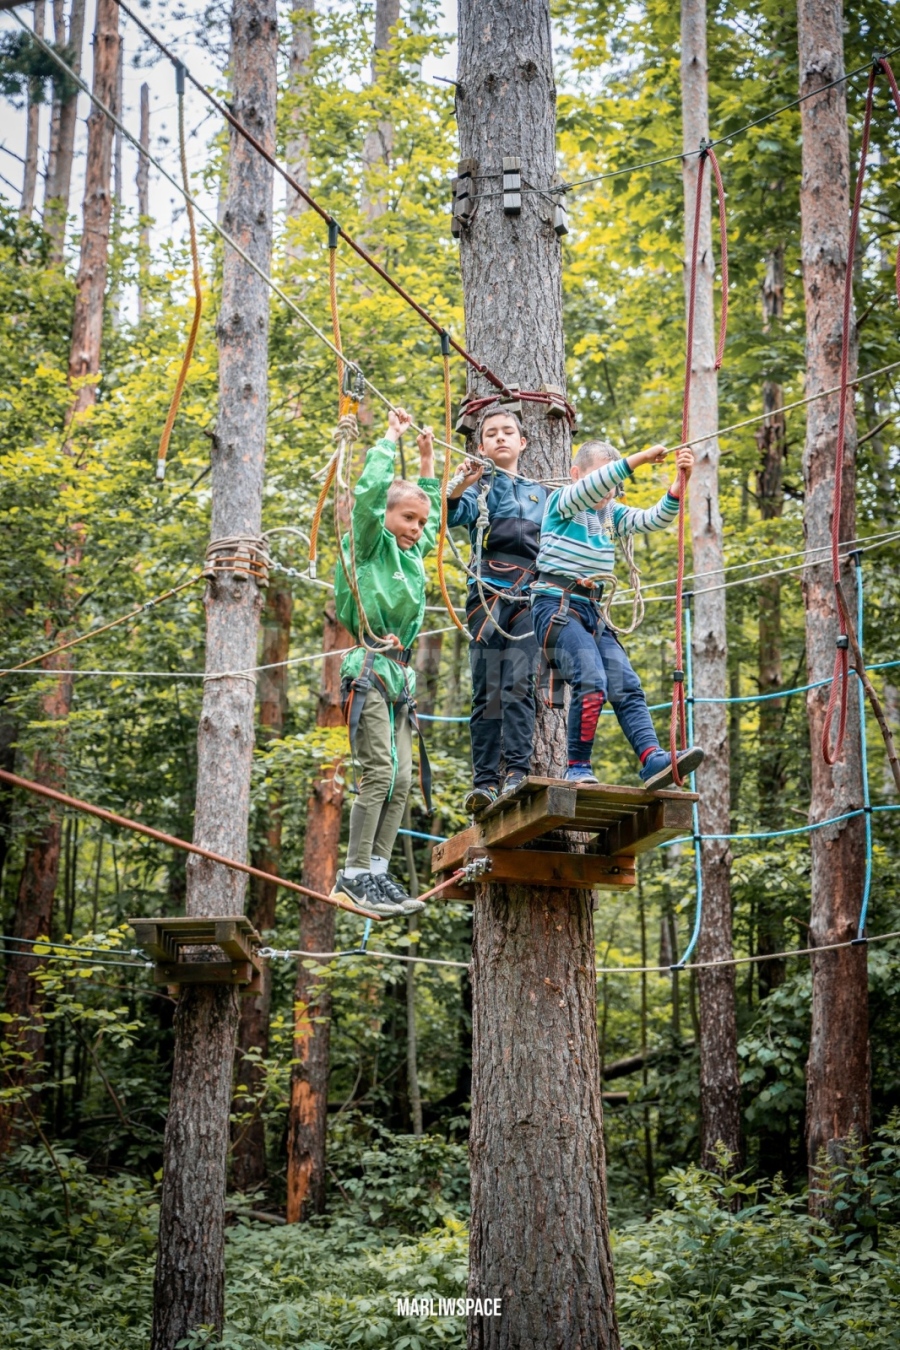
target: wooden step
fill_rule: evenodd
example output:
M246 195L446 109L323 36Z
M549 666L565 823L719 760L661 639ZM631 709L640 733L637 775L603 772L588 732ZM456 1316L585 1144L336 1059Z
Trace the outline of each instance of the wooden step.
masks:
M153 980L161 984L203 984L226 983L244 986L249 993L259 992L260 963L253 950L262 941L245 915L203 917L189 916L165 916L149 918L134 918L127 921L133 929L138 943L156 963ZM209 948L218 948L222 959L210 959ZM197 948L203 948L202 957Z
M527 778L514 793L505 794L479 815L472 826L433 848L432 868L435 873L447 873L480 857L491 858L491 876L498 880L586 888L619 889L634 884L634 856L692 830L692 808L697 795L676 790L649 792L644 789L603 784L581 785L537 776ZM587 851L570 849L544 837L561 832L590 838ZM545 842L545 849L537 849L536 841Z

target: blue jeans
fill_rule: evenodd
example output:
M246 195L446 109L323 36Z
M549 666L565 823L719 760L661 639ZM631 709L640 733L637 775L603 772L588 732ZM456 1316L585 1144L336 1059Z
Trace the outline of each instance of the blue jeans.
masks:
M535 635L554 675L571 687L571 700L568 722L568 758L570 763L590 762L599 709L606 701L612 706L622 730L638 757L659 745L641 683L616 635L601 624L599 606L586 598L571 597L564 624L551 624L551 620L562 611L561 597L539 594L533 597L532 612Z
M537 641L531 636L532 618L527 599L510 600L486 591L490 613L486 613L475 587L470 587L466 608L467 623L473 638L469 648L473 690L470 729L473 764L473 781L476 786L499 785L501 751L507 771L514 769L528 773L532 754L536 708L535 677L538 655ZM493 626L492 617L507 633L524 636L518 642L507 639Z

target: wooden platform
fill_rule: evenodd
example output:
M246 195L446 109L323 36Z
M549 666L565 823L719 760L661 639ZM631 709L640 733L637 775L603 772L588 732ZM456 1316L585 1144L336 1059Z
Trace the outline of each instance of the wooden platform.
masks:
M247 993L259 992L260 963L252 950L262 941L245 915L236 916L135 918L127 921L135 931L137 942L157 964L153 973L154 982L160 984L232 984L244 986ZM194 959L188 948L218 948L222 959L213 954L213 959Z
M481 859L489 859L492 880L589 889L622 889L635 885L635 856L692 830L692 805L697 795L677 790L651 792L638 788L603 785L578 785L554 779L530 777L513 793L503 796L478 816L474 825L433 848L431 869L440 876ZM586 851L570 851L559 831L578 836L581 843L588 836ZM471 887L456 887L442 893L448 898L472 899Z

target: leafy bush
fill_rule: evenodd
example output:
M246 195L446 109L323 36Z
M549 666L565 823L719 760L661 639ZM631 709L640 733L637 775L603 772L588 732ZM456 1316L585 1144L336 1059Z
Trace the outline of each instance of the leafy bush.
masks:
M648 1222L627 1226L614 1240L622 1350L781 1350L849 1350L864 1346L886 1350L900 1345L900 1131L895 1119L874 1144L868 1165L858 1151L825 1176L827 1206L832 1222L808 1217L805 1197L789 1196L778 1183L771 1194L762 1198L757 1187L737 1180L727 1183L694 1167L673 1172L665 1181L673 1206L654 1215ZM729 1207L737 1200L744 1206L735 1214Z

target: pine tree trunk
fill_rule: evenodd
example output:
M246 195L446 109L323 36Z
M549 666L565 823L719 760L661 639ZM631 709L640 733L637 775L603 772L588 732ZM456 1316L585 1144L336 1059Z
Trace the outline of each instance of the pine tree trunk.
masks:
M782 384L768 379L763 382L762 397L766 419L756 436L761 458L757 475L757 501L762 521L780 520L784 506L783 467L786 455L786 415L777 411L784 403ZM782 747L784 702L772 696L759 704L759 735L758 796L760 807L760 829L778 829L781 821L782 797L785 781ZM781 608L781 581L777 575L759 582L758 639L758 683L760 695L773 695L783 687ZM784 247L780 244L768 255L763 290L763 332L778 330L784 311ZM779 895L765 891L759 898L757 921L757 951L760 956L784 949L783 907ZM760 998L785 981L784 960L761 961L757 967ZM776 542L774 536L765 537L768 544Z
M313 48L313 35L311 21L315 13L315 0L295 0L292 7L291 43L289 57L289 92L294 101L289 110L289 133L286 145L286 165L293 177L304 187L309 187L309 135L304 126L305 112L301 105L310 60ZM301 216L307 208L303 198L285 183L285 197L286 213L289 220ZM299 257L299 251L295 242L289 237L286 247L288 257Z
M82 241L79 271L76 281L76 297L69 367L70 383L99 374L105 294L108 268L109 234L112 202L111 183L113 128L103 113L94 106L88 119L88 140ZM115 0L98 0L94 40L94 92L106 107L114 108L116 104L120 39L118 27L119 11ZM77 390L70 419L96 402L96 383L91 381Z
M70 383L99 373L108 239L112 132L106 117L92 114L89 120L81 264L77 280L69 368ZM61 812L55 805L34 807L35 825L27 846L12 925L15 935L31 938L50 932L61 854ZM39 1075L43 1057L44 1036L41 1032L41 990L33 980L34 958L11 958L7 966L6 1011L27 1019L23 1029L31 1060L23 1069L21 1081L26 1082ZM49 743L36 754L31 772L34 780L60 790L65 785L64 758L67 719L72 707L73 677L60 675L41 698L41 717L54 728ZM114 0L98 0L93 90L100 100L108 104L115 96L115 77L118 52L118 7ZM61 549L68 593L72 596L83 545L83 528L76 524ZM96 385L93 381L75 392L67 420L96 402ZM12 1105L0 1113L0 1153L9 1143L19 1109ZM49 671L72 668L71 653L49 658L43 665ZM47 628L48 645L64 636Z
M221 1330L224 1318L224 1207L234 1047L239 1015L238 993L234 986L184 986L176 1012L173 1078L166 1132L151 1350L169 1350L203 1323ZM269 296L266 284L226 245L219 324L219 409L212 451L212 540L260 538L266 433ZM233 858L245 860L254 729L255 679L240 676L206 679L199 728L194 841ZM270 151L274 151L277 43L276 0L234 0L231 18L233 83L232 102L236 115ZM254 577L234 563L209 579L206 597L206 665L209 672L244 670L255 667L262 593ZM274 175L265 160L232 131L225 228L265 272L271 267ZM187 913L194 915L235 915L243 911L245 887L243 875L192 856L187 866ZM232 557L241 546L231 545L225 554Z
M807 328L806 394L837 385L840 373L843 289L848 262L850 174L845 85L840 85L802 103L801 239ZM811 1179L821 1151L839 1158L852 1131L862 1143L868 1140L871 1122L866 947L861 945L812 957L812 1030L807 1072L807 1148ZM813 832L809 838L812 858L810 944L816 946L853 938L858 918L864 862L864 823L858 817ZM857 703L851 686L847 735L842 760L832 768L825 763L820 745L829 689L825 686L807 693L812 775L811 823L861 808L862 792ZM837 394L809 404L803 460L805 540L808 550L829 548L839 403ZM802 0L798 7L800 94L805 94L843 76L843 15L840 0ZM807 681L831 680L838 628L830 562L825 561L804 570ZM847 421L840 534L844 540L855 537L856 424L851 411ZM855 376L857 355L854 333L849 374ZM850 567L844 567L844 587L852 594ZM818 1205L814 1185L810 1188L811 1207Z
M384 119L366 134L362 153L363 173L362 209L371 221L384 214L387 205L377 192L372 192L369 181L372 169L379 165L390 165L393 147L394 133L393 122ZM371 67L371 79L374 85L379 75L378 55L390 48L392 32L400 18L400 0L376 0L375 17L375 39Z
M501 1318L472 1316L468 1334L470 1350L502 1346L515 1350L618 1347L605 1195L606 1185L596 1014L596 976L590 892L480 884L474 903L471 1169L472 1189L469 1295L504 1300ZM524 194L520 217L505 217L501 197L484 197L460 246L468 347L502 377L532 391L547 383L565 387L560 246L552 225L552 208L542 195ZM538 187L551 187L555 174L555 95L548 0L460 0L458 118L461 157L476 159L481 172L496 172L505 156L520 156L523 177ZM566 422L547 418L540 406L525 404L526 472L542 477L567 471L571 437ZM537 773L561 775L565 742L560 714L547 712L539 716L534 761ZM470 375L470 386L484 394L488 386Z
M728 695L725 591L712 589L720 579L720 571L706 588L702 577L723 567L723 531L718 488L719 441L707 440L694 448L695 466L690 485L690 518L695 579L693 649L695 698L722 699ZM740 1155L740 1100L733 968L699 971L700 1042L701 1161L713 1166L716 1147L721 1143L736 1160ZM711 233L710 200L711 165L705 165L697 274L691 403L690 438L714 432L718 424L717 376L715 371L714 264ZM695 739L707 755L697 775L701 832L726 835L730 829L730 782L726 705L697 702L694 706ZM705 0L682 0L681 19L682 50L681 67L684 146L686 152L697 152L701 139L708 138L708 83ZM702 850L704 921L697 956L703 962L732 956L730 876L731 855L727 841L703 841ZM700 157L694 153L683 161L686 246L685 287L689 296L691 251Z
M293 596L288 583L282 582L268 590L264 614L261 665L275 668L259 672L259 700L260 741L264 744L282 737L287 710L287 668L284 664L289 654ZM260 993L242 999L237 1048L236 1087L243 1087L252 1097L260 1091L264 1080L263 1072L244 1056L257 1048L264 1059L268 1056L271 1001L271 970L267 962L262 968ZM249 1123L233 1125L232 1180L238 1190L245 1191L264 1182L267 1174L265 1124L259 1112ZM267 801L263 841L253 857L253 866L277 876L281 869L282 823L282 794L276 785ZM255 929L262 933L275 927L278 885L253 879L250 889L251 898L248 913ZM235 1111L240 1112L248 1109L236 1096Z
M144 154L139 153L137 159L136 184L138 201L139 233L138 319L142 321L146 312L146 297L145 293L150 256L149 199L149 164ZM149 84L142 83L140 91L140 109L139 142L143 150L149 151L150 141L150 125Z
M63 261L77 119L78 91L60 103L57 153L46 183L44 210L44 225L52 240L51 258L56 265ZM86 0L72 0L67 39L67 44L72 50L72 68L80 75L84 34ZM96 115L92 113L88 126ZM112 102L105 100L110 107Z
M439 683L443 638L444 634L439 632L420 636L417 642L415 662L416 676L416 696L419 716L434 716L439 690Z
M51 101L50 130L44 189L45 198L44 203L45 221L46 225L46 203L48 196L48 184L55 179L58 159L60 118L61 107L56 87L54 84ZM52 6L53 18L53 41L60 48L66 46L65 0L53 0Z
M324 1211L331 1002L330 989L299 960L294 991L294 1038L287 1148L287 1219L290 1224ZM337 871L344 789L341 777L347 768L338 762L316 782L308 802L302 884L327 895L332 888ZM299 948L308 951L334 950L335 928L334 909L314 900L299 899ZM324 659L316 722L319 727L336 727L342 724L340 701L340 658L336 655ZM336 653L352 644L352 638L337 622L331 604L324 612L323 651Z
M22 198L19 213L21 218L30 221L34 206L38 167L40 122L40 112L42 97L42 82L38 79L29 80L26 119L26 140ZM34 0L33 11L34 32L40 37L44 36L45 0Z

